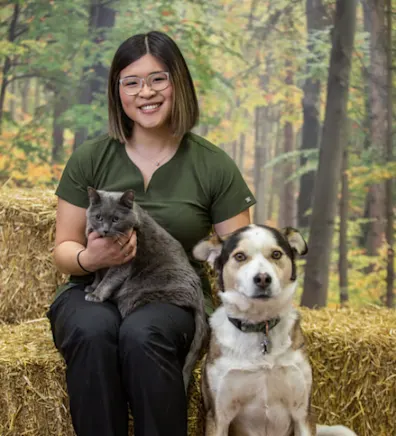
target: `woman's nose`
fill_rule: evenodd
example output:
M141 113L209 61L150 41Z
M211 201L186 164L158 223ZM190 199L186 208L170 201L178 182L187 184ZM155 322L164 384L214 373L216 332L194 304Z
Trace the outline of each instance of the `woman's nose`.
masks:
M145 97L150 96L156 93L155 92L148 84L144 82L142 87L139 93L141 96Z

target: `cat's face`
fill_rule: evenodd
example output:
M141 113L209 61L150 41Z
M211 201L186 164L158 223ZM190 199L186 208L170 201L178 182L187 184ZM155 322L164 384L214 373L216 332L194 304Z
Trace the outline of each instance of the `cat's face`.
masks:
M134 193L131 189L123 193L102 191L89 187L88 192L90 203L86 213L87 219L87 233L94 231L98 232L102 236L114 236L124 234L136 226L137 222L137 216L133 209Z

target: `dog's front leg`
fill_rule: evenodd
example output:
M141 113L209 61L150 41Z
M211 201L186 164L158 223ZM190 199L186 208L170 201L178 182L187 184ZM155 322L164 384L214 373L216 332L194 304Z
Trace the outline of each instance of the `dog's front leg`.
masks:
M316 432L312 432L312 426L311 426L307 417L303 417L305 418L294 418L294 436L316 436Z
M212 411L209 411L206 417L205 434L205 436L228 436L229 427L229 423L225 420L223 419L219 419L219 417L214 417Z

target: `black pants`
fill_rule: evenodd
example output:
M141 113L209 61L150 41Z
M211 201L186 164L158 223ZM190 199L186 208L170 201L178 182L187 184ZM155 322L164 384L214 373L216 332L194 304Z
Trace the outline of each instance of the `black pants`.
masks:
M187 436L187 404L182 375L182 370L195 330L194 320L192 312L170 304L154 303L141 307L122 321L116 306L110 302L94 303L85 301L83 286L78 286L64 292L54 301L48 313L55 344L63 356L67 365L66 376L73 425L77 436L128 436L128 402L131 408L136 436Z

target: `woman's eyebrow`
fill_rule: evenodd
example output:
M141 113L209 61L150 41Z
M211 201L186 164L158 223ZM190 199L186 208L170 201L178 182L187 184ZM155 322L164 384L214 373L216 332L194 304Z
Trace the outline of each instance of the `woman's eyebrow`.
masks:
M154 71L149 73L146 77L150 75L158 73L162 73L166 71L164 70L160 70L158 71ZM123 78L127 78L134 77L141 78L141 76L135 75L128 75Z

